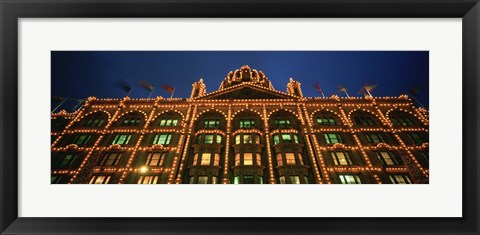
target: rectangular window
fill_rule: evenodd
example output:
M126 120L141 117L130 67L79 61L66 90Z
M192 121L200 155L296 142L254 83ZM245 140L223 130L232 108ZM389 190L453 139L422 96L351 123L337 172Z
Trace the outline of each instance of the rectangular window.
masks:
M292 143L291 135L289 134L282 134L282 140L285 142Z
M379 143L383 143L385 142L382 135L379 133L365 133L365 135L369 143L375 144Z
M216 143L221 144L222 142L222 136L220 135L216 135Z
M165 158L168 152L154 152L152 153L148 153L147 159L145 163L145 165L152 166L162 166Z
M121 158L121 153L119 152L112 152L105 154L105 155L100 164L100 166L116 166L119 162Z
M283 165L282 154L281 153L277 153L276 156L278 166L282 166Z
M198 179L198 184L207 184L208 182L208 176L199 176Z
M219 165L220 158L220 154L216 153L214 155L214 166L219 166L220 164Z
M243 183L246 184L254 184L254 177L251 175L245 175L243 181L244 179Z
M172 134L170 133L163 133L161 134L157 134L155 135L152 143L153 145L158 144L165 145L169 145L171 141Z
M393 156L392 153L385 151L377 151L375 152L378 158L382 163L384 165L396 165L398 164L396 160Z
M198 163L198 153L196 153L194 154L193 165L197 165Z
M189 184L194 184L195 176L194 178L193 176L189 178Z
M88 120L87 124L86 125L86 126L91 127L98 127L102 126L105 121L105 119L97 118L92 119Z
M130 134L118 134L118 136L117 134L112 142L112 144L126 145L128 144L130 140L132 135Z
M203 153L202 156L201 161L201 165L210 165L211 158L211 154L209 153Z
M110 182L111 176L103 175L102 175L93 175L89 182L89 184L108 184L109 180Z
M275 120L275 124L280 128L286 128L290 127L290 120L286 119L277 119L279 120Z
M400 175L389 175L390 180L392 184L412 184L411 180L410 179L407 175L401 174L403 175L398 174Z
M325 139L327 144L330 144L343 143L343 141L340 134L336 133L325 133L324 136Z
M252 121L251 119L249 120L240 120L240 128L244 129L253 128L255 124L253 119Z
M214 135L212 134L206 134L204 138L204 143L207 144L211 144L213 143Z
M138 126L140 123L141 118L128 118L124 119L124 120L122 124L122 126Z
M273 137L274 145L279 144L279 136L280 135L277 134L273 135Z
M348 152L338 151L334 151L336 152L330 152L330 153L335 165L342 165L344 166L349 165L353 165L353 163Z
M258 176L258 182L259 184L263 184L263 177L262 176Z
M88 134L84 135L77 135L74 140L73 143L80 146L87 144L89 140L91 137L91 135L87 135Z
M371 117L367 116L356 116L358 117L354 117L355 121L357 125L374 125L373 119Z
M342 183L343 184L362 184L361 180L359 175L355 174L340 174L339 176Z
M279 177L280 183L281 184L286 184L286 180L285 176L281 176Z
M218 180L219 179L215 176L212 176L212 184L217 184Z
M242 165L253 165L253 157L252 153L244 153L243 158L244 156L244 162L243 162L244 164Z
M260 167L261 163L261 154L260 153L256 153L256 159L257 165L259 165Z
M297 164L296 163L295 158L295 154L293 153L285 153L286 157L286 161L287 165Z
M217 119L206 119L204 123L205 128L208 129L218 128L219 124L219 120Z
M178 122L178 120L176 119L162 119L160 122L160 126L176 126Z
M157 184L158 178L158 176L155 176L151 175L149 176L140 176L138 182L137 180L137 184Z
M251 134L244 134L243 137L244 137L243 140L244 138L244 143L247 144L253 143L253 139Z
M235 144L240 144L241 142L241 134L239 134L235 136Z
M234 179L234 184L240 184L240 176L235 176Z
M317 123L320 125L335 125L335 120L331 117L317 117Z
M71 153L69 153L64 156L63 157L58 166L59 168L63 168L70 167L72 165L76 158L76 155Z
M423 144L424 142L420 135L417 133L408 133L407 135L411 141L415 144Z
M290 184L300 184L300 177L298 176L289 176Z
M294 143L299 143L298 136L297 134L293 134L292 136L294 137Z
M235 156L235 166L239 166L240 164L240 153L236 153Z

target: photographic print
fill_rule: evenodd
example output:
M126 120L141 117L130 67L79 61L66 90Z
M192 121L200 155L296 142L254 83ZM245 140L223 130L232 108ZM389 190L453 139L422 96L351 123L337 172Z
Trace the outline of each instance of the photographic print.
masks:
M51 184L429 184L429 51L51 51Z

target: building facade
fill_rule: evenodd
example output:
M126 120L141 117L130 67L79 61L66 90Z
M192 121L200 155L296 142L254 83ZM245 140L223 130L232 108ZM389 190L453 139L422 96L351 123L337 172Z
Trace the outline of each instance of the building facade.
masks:
M51 184L401 184L428 183L429 170L428 139L428 110L417 108L407 95L392 97L339 97L335 95L328 97L303 97L300 83L290 78L285 92L276 90L263 72L245 66L228 73L217 91L208 93L202 79L192 85L191 97L186 98L118 99L101 99L89 97L82 108L72 113L64 111L52 114L51 151Z

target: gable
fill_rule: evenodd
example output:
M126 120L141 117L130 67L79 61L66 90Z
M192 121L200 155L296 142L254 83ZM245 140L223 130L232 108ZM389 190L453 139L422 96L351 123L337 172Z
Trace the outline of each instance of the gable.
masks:
M248 86L242 86L235 89L229 90L209 95L207 95L199 99L291 99L296 97L285 94L278 92L266 90L265 89Z

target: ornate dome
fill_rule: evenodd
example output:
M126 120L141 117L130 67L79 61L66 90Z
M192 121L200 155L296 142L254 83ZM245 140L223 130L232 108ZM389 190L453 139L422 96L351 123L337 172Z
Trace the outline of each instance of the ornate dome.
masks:
M222 82L220 86L220 90L233 86L243 83L251 83L262 86L266 88L273 89L271 83L262 71L258 71L254 69L252 69L247 65L245 65L240 68L234 71L230 71Z

